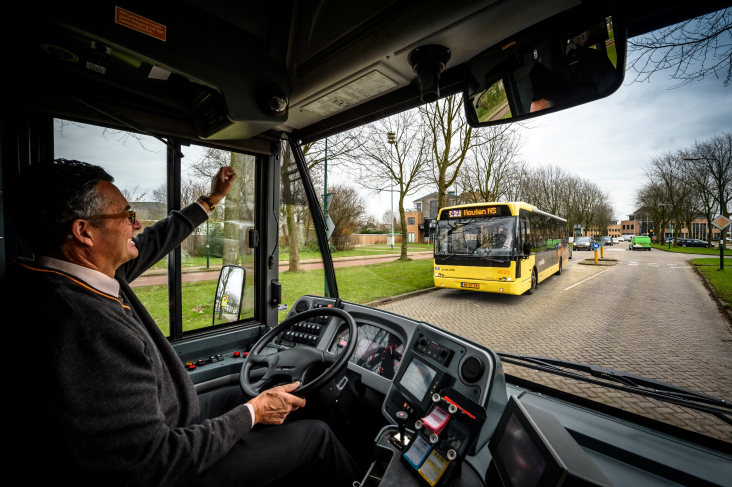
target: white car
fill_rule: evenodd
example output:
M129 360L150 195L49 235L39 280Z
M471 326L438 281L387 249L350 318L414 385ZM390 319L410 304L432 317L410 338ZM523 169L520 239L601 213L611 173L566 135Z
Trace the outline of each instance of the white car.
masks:
M617 243L622 242L625 240L620 237L613 237L612 240L613 244Z
M624 242L625 240L626 239L622 236L618 237L617 236L617 241L620 242Z

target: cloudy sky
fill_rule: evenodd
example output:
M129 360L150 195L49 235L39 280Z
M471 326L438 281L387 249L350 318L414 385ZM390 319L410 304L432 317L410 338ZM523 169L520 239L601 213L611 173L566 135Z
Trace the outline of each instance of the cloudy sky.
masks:
M630 83L630 73L625 84L616 93L606 99L536 119L535 128L524 131L526 142L521 156L532 165L556 164L582 177L588 178L610 191L618 219L623 219L634 210L634 192L642 183L643 169L652 157L666 151L687 147L694 142L732 129L732 86L725 88L721 80L712 77L674 89L668 89L676 83L669 81L664 73L658 73L645 83ZM118 133L103 133L103 128L94 126L67 125L55 133L56 157L73 158L102 165L114 176L118 187L149 194L166 181L166 153L164 144L145 136L141 144ZM363 194L369 203L368 213L380 217L390 207L389 192L375 195L364 190ZM333 170L329 175L330 182L343 181L354 184L350 176ZM199 149L192 146L184 149L185 162L199 159ZM425 190L407 198L407 206L412 207L412 201L434 190Z

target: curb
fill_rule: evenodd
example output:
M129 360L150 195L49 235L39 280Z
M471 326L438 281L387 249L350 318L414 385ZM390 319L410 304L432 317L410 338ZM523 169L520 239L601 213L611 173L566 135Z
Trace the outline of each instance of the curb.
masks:
M730 333L732 333L732 310L726 307L725 303L719 298L712 287L709 283L705 276L700 272L697 266L692 265L693 270L701 280L709 294L716 303L718 308L721 313L726 319L727 325Z
M367 306L373 307L394 302L403 300L436 291L443 289L441 288L433 287L402 294L386 298L376 300L360 304Z

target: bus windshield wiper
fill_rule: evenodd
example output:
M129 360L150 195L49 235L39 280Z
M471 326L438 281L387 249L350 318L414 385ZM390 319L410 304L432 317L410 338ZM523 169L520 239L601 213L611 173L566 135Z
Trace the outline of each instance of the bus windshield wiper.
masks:
M629 392L703 411L713 414L727 423L732 424L732 420L727 415L732 413L732 404L722 399L641 376L594 365L550 358L500 353L498 354L502 361L595 384L610 388ZM572 371L584 372L592 377L583 375ZM592 379L595 377L602 380Z

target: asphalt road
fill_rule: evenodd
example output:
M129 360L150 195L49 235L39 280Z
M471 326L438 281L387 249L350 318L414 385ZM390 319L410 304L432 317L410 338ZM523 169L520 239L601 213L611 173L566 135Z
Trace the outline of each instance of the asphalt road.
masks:
M534 296L512 296L444 289L412 298L385 304L381 308L432 323L499 351L565 359L599 365L648 377L732 401L732 335L730 326L710 296L701 279L687 262L695 255L657 251L630 251L621 244L605 251L605 257L617 258L620 262L614 267L579 266L578 261L592 256L592 252L576 252L561 276L553 276L540 284ZM708 414L589 384L504 363L505 372L614 406L732 442L732 427Z

